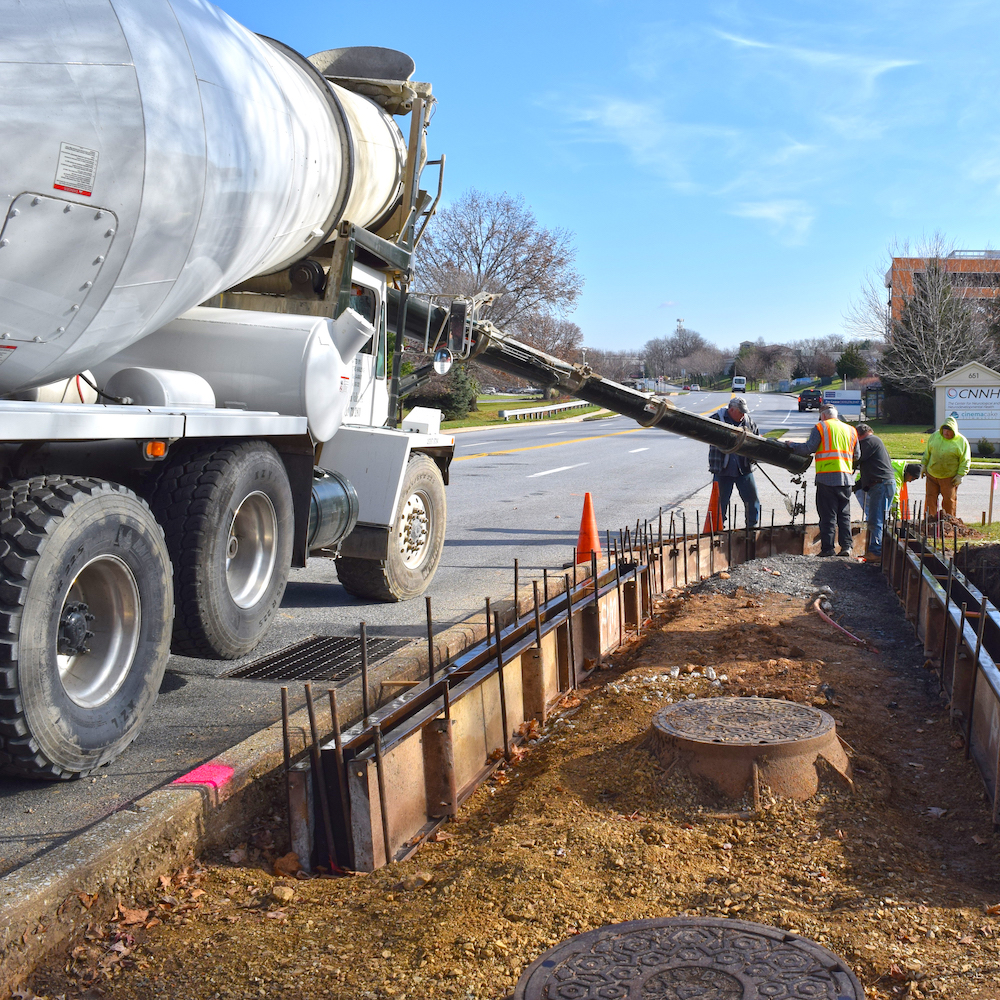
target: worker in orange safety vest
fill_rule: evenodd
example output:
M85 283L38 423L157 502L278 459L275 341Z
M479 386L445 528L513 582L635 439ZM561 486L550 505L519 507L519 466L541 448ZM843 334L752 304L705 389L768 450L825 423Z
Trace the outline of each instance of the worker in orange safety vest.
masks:
M837 555L848 556L852 555L852 540L850 506L855 467L861 455L857 433L853 427L839 419L838 411L833 405L827 404L820 409L820 420L813 429L808 440L803 443L788 442L787 446L800 455L815 454L816 503L818 512L821 547L820 556L827 557ZM839 554L835 546L839 533Z

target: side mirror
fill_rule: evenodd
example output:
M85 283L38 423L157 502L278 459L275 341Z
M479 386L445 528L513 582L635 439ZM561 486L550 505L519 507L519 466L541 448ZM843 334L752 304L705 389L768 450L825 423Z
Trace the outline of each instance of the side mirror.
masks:
M437 350L433 357L433 365L435 373L439 375L447 374L452 366L453 362L453 355L450 349L441 347Z

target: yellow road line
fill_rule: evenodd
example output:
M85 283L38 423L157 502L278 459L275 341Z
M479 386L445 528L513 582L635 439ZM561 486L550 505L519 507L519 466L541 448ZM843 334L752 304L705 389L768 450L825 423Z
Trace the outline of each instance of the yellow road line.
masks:
M648 429L643 427L639 427L625 431L615 432L587 437L504 450L479 453L455 457L452 461L460 461L484 457L492 457L532 450L536 450L553 447L596 440L602 438L625 435ZM717 406L698 414L704 416L718 411L719 407Z
M532 446L528 446L500 451L487 452L455 457L453 461L469 460L474 458L498 456L531 450L534 450L590 441L602 438L625 435L648 429L641 427L624 431L598 435L587 437L554 442Z

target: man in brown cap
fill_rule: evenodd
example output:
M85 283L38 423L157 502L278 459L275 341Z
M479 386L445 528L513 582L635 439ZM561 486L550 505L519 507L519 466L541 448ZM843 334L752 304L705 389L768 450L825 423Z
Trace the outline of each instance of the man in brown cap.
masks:
M711 444L709 451L709 470L719 488L719 506L724 526L732 491L736 488L745 505L747 527L755 527L759 521L761 507L750 460L734 453L728 454ZM711 418L732 426L743 428L750 433L759 434L758 427L749 416L746 400L741 396L733 396L726 407L713 414Z

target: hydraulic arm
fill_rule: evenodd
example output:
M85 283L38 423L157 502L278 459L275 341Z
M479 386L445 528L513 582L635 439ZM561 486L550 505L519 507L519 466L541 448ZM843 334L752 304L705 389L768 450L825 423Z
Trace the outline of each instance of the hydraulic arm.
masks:
M670 401L621 385L594 372L586 365L569 363L508 337L487 321L474 320L469 323L468 350L462 353L482 364L544 387L554 387L586 401L632 418L643 426L656 427L713 445L726 452L740 454L754 462L776 465L796 475L804 473L811 463L811 456L799 456L777 441L752 434L723 422L676 408ZM433 345L446 342L449 331L454 332L448 309L415 296L407 299L405 334ZM395 323L394 312L398 299L390 296L389 321Z

